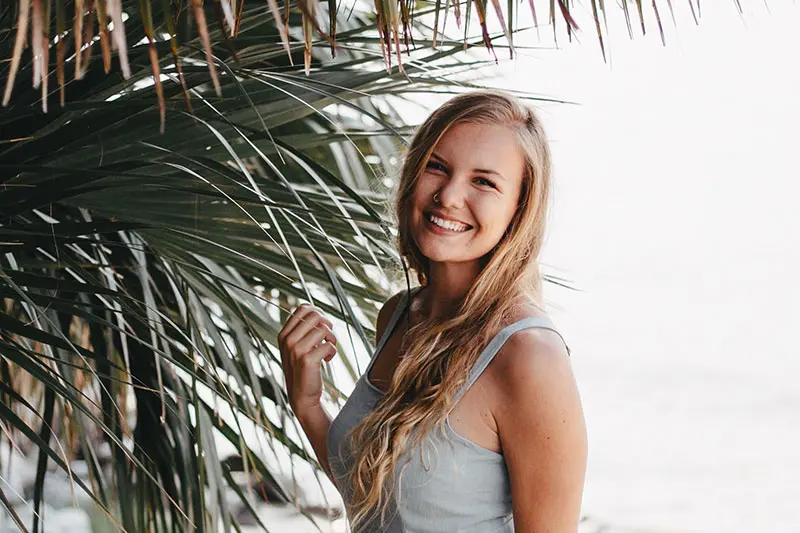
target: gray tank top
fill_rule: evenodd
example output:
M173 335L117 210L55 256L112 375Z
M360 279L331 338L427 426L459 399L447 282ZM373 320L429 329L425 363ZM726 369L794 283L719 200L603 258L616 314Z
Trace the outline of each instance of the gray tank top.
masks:
M503 455L480 446L459 434L452 427L448 415L444 432L433 431L424 439L421 450L414 450L414 456L397 479L409 453L395 468L395 485L383 528L378 517L356 533L452 533L459 532L482 533L509 533L514 531L509 475ZM405 314L409 293L405 292L397 306L376 348L369 365L357 382L349 398L331 424L327 437L328 460L338 488L345 501L350 501L352 493L347 481L348 472L353 464L347 432L374 408L384 393L367 380L370 370L401 316ZM503 345L515 332L529 328L545 328L560 334L547 317L527 317L500 330L481 353L471 371L468 381L455 397L453 404L472 386Z

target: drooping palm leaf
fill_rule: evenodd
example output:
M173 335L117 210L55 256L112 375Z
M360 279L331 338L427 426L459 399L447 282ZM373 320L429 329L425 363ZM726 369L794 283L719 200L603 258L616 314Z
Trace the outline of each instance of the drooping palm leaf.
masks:
M213 0L213 10L201 0L164 0L154 9L152 0L55 0L55 15L50 8L52 0L18 0L4 10L5 19L17 21L14 41L6 36L3 56L9 59L2 103L5 107L10 101L27 41L32 49L30 74L33 88L42 90L40 100L43 110L47 109L50 66L49 55L52 29L57 40L55 68L62 106L65 98L65 63L73 62L75 79L81 79L91 56L95 17L99 25L98 34L105 72L111 69L111 45L116 49L117 67L125 79L131 78L133 69L142 68L140 51L139 64L131 64L138 58L130 57L129 49L142 48L141 41L131 41L128 34L143 35L147 45L147 54L163 121L165 97L161 90L161 61L168 49L172 57L174 74L180 82L182 77L183 47L191 43L196 47L195 53L185 56L188 62L202 50L204 64L217 96L221 96L221 83L214 48L222 43L238 64L239 58L231 39L241 42L242 34L266 36L253 31L268 22L274 32L261 42L286 55L291 66L299 48L288 37L292 31L301 35L303 61L306 75L311 65L313 44L315 35L329 42L332 56L346 39L337 40L337 14L341 7L336 0L299 0L294 3L294 14L287 0L282 14L276 0L268 0L267 5L246 0ZM407 52L412 41L416 13L407 0L381 0L374 3L378 41L386 66L390 72L394 56L402 72L404 48ZM466 7L465 32L474 7L486 48L493 48L489 36L488 2L484 0L453 0L453 6L457 25L461 25L461 6ZM575 6L567 0L538 0L549 4L549 21L556 36L557 19L564 20L569 38L579 27L574 16ZM513 54L513 33L515 29L514 2L509 1L504 11L499 0L492 0L492 8ZM644 7L642 0L624 0L618 4L624 13L629 35L633 35L629 3L634 2L643 34L646 30ZM602 51L605 58L604 32L600 22L600 10L606 16L604 1L592 0L589 6ZM440 26L444 30L450 3L437 0L433 4L434 17L433 41L436 42ZM650 5L663 41L664 37L658 0ZM538 27L536 0L528 1L534 24ZM72 31L66 28L66 15L69 7L74 21ZM328 11L327 27L321 27L319 13ZM191 108L188 87L181 82L187 107ZM661 0L668 9L672 12L672 0ZM693 0L689 0L689 7L697 22ZM733 0L733 5L741 12L741 0Z

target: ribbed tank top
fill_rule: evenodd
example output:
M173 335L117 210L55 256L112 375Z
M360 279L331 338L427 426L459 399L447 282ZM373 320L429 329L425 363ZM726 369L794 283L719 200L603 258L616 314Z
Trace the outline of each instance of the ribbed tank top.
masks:
M514 532L510 482L504 456L480 446L459 434L452 427L448 415L444 432L432 431L425 439L403 471L402 478L397 479L408 455L395 468L395 487L386 515L386 521L381 528L379 516L356 533L467 533L509 533ZM352 495L347 478L354 461L349 449L349 430L373 409L384 393L367 380L370 370L401 316L405 314L410 295L407 291L398 303L366 369L356 383L351 395L331 424L327 437L328 460L338 488L344 500L349 503ZM545 328L559 334L548 317L528 317L506 326L497 333L480 354L470 373L468 381L455 397L453 404L473 385L503 345L515 332L530 328Z

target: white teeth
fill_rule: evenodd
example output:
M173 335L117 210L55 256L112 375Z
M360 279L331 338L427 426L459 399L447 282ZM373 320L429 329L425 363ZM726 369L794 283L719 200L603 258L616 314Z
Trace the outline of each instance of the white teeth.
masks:
M452 231L461 232L466 231L470 226L454 222L444 220L436 216L430 215L429 220L438 226Z

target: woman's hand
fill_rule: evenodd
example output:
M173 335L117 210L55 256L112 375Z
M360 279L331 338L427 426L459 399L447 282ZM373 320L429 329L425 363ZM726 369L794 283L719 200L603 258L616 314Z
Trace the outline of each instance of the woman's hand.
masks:
M321 364L323 360L329 361L337 354L336 345L337 341L332 331L332 322L324 316L320 309L308 304L300 304L287 320L277 337L290 405L297 417L320 406L322 390Z

